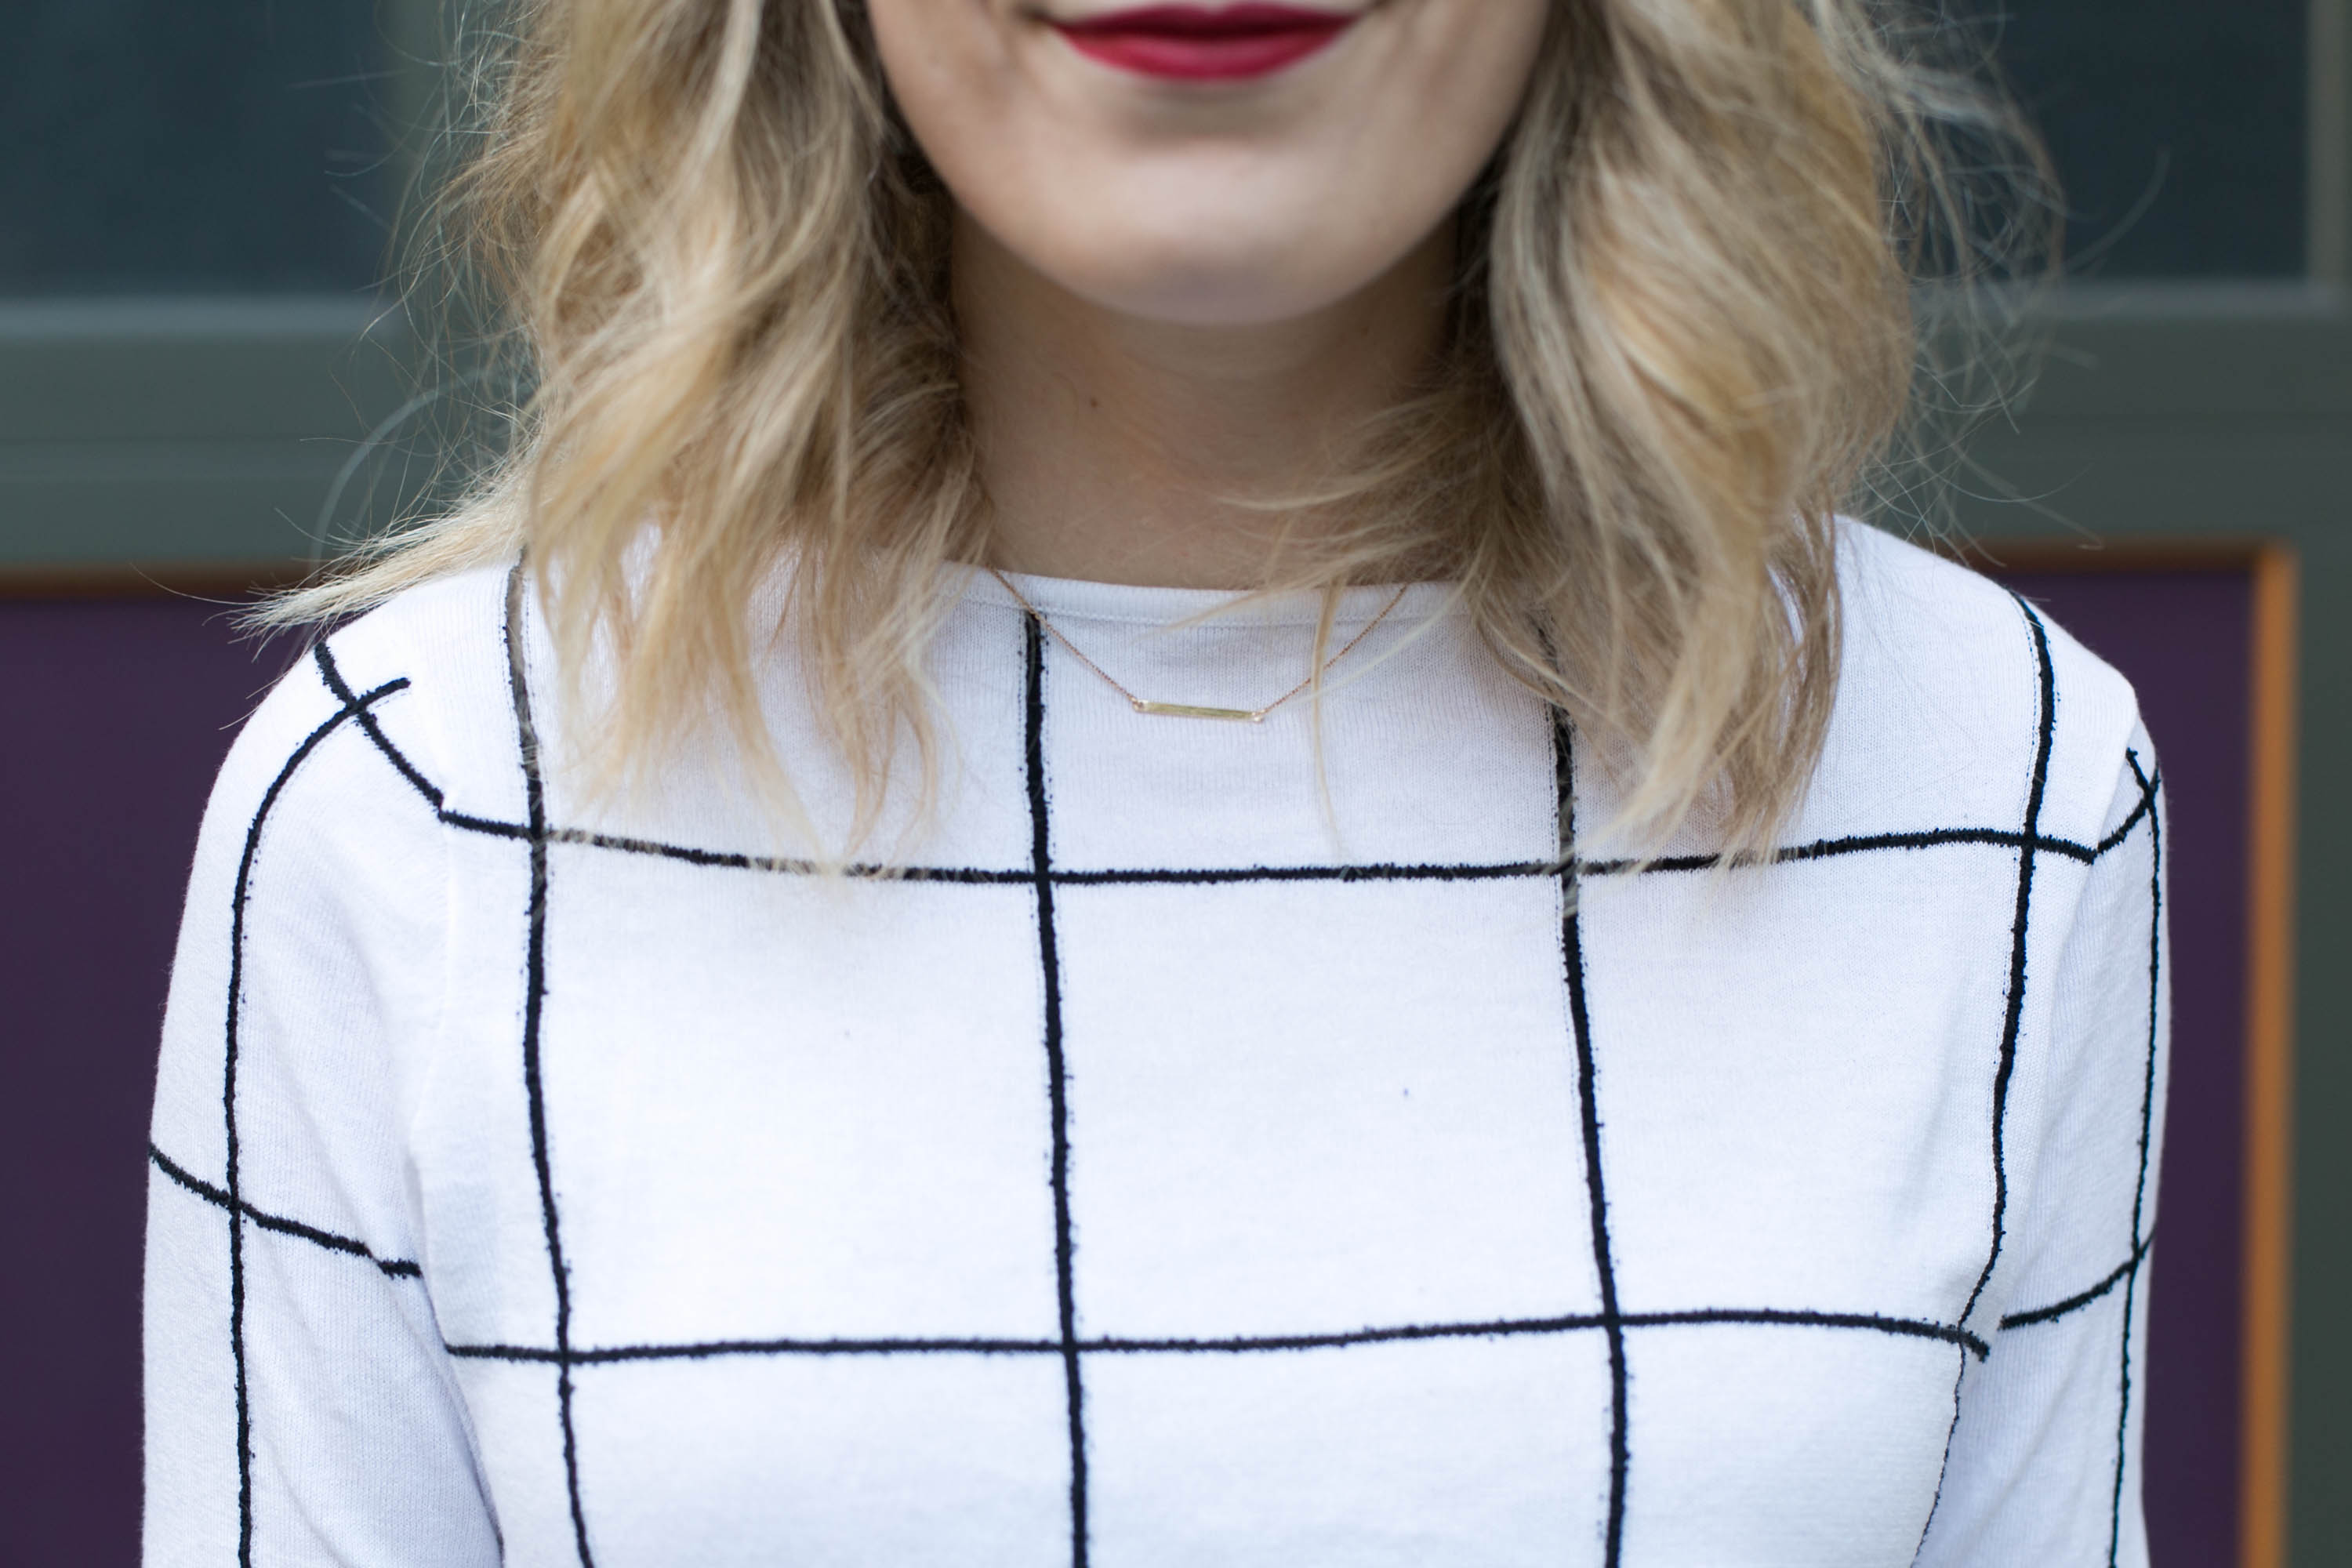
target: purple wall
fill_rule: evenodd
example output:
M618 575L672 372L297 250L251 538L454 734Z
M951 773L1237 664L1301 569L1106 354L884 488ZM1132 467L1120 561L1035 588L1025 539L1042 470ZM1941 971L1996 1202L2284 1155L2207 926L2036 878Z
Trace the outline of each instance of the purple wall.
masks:
M232 732L284 656L257 664L251 646L237 646L218 605L163 598L0 602L0 820L11 825L0 850L0 992L7 1000L0 1053L0 1343L7 1346L0 1427L0 1563L126 1568L137 1561L141 1426L139 1304L146 1130L165 978L201 808Z
M0 817L15 828L0 844L0 984L10 1023L0 1054L0 1186L16 1199L0 1208L0 1342L9 1347L0 1426L0 1562L126 1568L136 1562L139 1479L139 1267L153 1051L184 879L204 798L233 730L288 654L237 644L219 606L177 599L0 600ZM2215 1568L2234 1554L2243 958L2243 880L2251 582L2241 572L2027 575L2008 578L2136 681L2170 794L2169 902L2175 953L2175 1058L2151 1321L2147 1498L2158 1568Z

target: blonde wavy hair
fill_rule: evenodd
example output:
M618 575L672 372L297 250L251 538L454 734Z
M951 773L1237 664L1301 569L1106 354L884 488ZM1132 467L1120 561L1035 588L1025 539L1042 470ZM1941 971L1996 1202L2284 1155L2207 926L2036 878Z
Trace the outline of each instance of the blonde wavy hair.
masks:
M2031 196L2045 165L1954 27L1885 0L1555 0L1526 103L1459 215L1459 279L1445 351L1408 400L1373 422L1324 485L1279 505L1266 587L1327 589L1402 574L1450 579L1501 665L1575 722L1626 780L1625 824L1658 836L1702 807L1735 854L1767 847L1804 791L1833 704L1840 642L1834 513L1884 479L1923 363L1916 291L2030 271L2049 240ZM948 285L950 200L891 106L861 0L508 0L476 29L465 156L431 212L426 258L487 300L510 379L506 433L454 503L368 546L271 611L280 621L342 616L428 578L523 554L604 773L635 776L723 731L772 792L792 787L762 718L753 671L780 634L797 643L820 720L860 781L853 844L874 827L898 747L937 748L925 659L963 563L987 560L990 513L964 411ZM580 685L600 651L612 673L595 694Z

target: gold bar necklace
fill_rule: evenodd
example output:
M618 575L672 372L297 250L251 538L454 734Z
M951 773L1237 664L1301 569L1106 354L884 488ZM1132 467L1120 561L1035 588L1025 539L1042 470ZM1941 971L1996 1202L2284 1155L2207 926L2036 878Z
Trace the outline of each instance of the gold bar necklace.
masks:
M1129 702L1133 711L1142 715L1235 722L1262 723L1268 714L1307 689L1321 674L1326 674L1372 633L1404 597L1410 584L1401 585L1378 614L1351 639L1298 684L1258 709L1251 710L1160 701L1139 697L1096 664L1029 601L1003 572L992 566L986 569L1049 637Z

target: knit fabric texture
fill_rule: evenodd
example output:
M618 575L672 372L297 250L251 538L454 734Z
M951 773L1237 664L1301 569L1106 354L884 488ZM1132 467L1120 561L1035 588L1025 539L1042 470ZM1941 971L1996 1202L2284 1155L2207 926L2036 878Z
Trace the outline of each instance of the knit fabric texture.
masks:
M871 1568L2138 1567L2141 1381L2168 1029L2160 779L2126 683L2025 603L1905 542L1847 525L1843 680L1824 760L1785 848L1769 865L1719 868L1700 826L1654 854L1610 840L1615 785L1574 731L1503 676L1444 585L1416 584L1326 683L1254 725L1139 715L981 574L963 585L934 653L950 746L927 826L903 788L881 833L895 868L814 875L712 755L620 805L576 787L551 651L520 575L480 572L418 588L322 641L247 723L218 781L198 848L163 1036L149 1203L146 1561L155 1568L841 1565ZM1017 578L1058 630L1146 699L1255 709L1305 673L1317 605ZM763 676L771 721L821 827L845 821L849 795L783 652ZM1348 591L1335 648L1390 599Z

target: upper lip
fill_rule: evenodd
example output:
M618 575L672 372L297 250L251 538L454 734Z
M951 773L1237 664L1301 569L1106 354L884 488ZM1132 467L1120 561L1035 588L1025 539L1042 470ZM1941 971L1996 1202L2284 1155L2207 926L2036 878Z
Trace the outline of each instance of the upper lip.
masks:
M1250 2L1227 5L1150 5L1074 16L1049 17L1050 24L1061 31L1084 34L1143 33L1203 37L1241 37L1344 26L1357 19L1358 11Z

